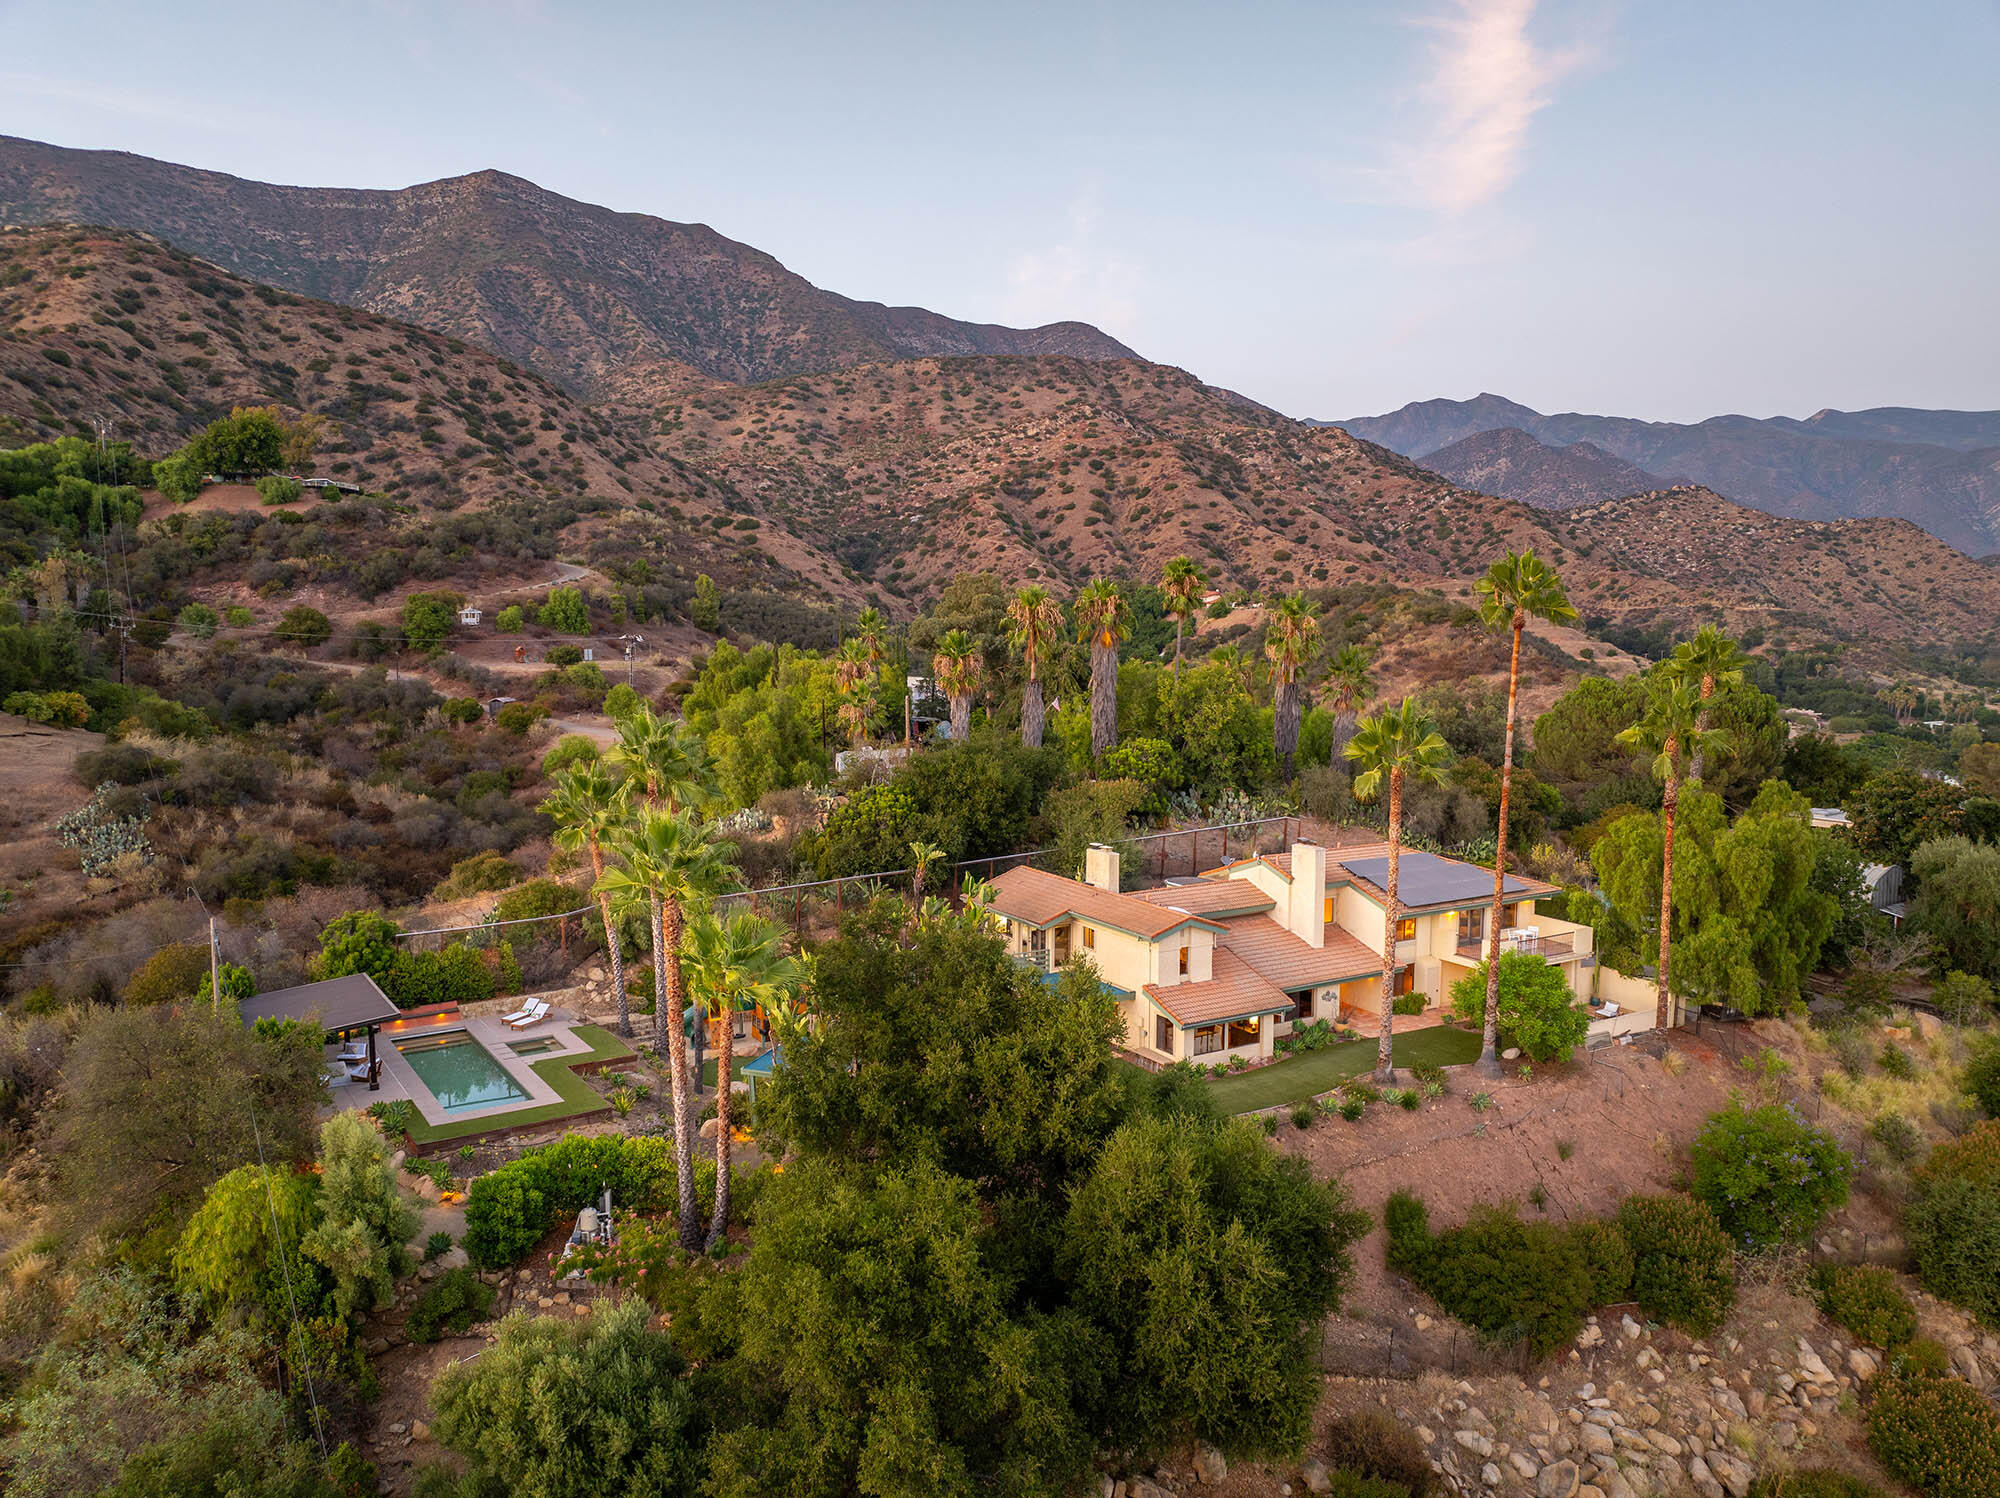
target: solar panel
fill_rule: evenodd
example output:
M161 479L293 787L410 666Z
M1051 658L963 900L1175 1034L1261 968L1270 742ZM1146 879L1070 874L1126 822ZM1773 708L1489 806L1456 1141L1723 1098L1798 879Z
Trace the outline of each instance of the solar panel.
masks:
M1421 851L1402 852L1399 861L1399 902L1411 907L1464 902L1492 896L1491 872ZM1388 859L1384 857L1339 860L1355 876L1386 890L1388 879ZM1504 886L1508 894L1530 894L1529 886L1509 875Z

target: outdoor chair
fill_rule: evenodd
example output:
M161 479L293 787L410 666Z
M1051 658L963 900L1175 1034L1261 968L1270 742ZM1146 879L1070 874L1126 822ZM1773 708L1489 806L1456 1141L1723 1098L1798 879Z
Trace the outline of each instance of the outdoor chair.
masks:
M552 1007L547 1001L537 999L532 1001L519 1017L510 1018L505 1021L511 1028L524 1029L529 1028L541 1022L550 1014Z
M501 1017L501 1023L509 1025L515 1025L525 1019L533 1013L536 1005L540 1000L530 998L525 1001L522 1008Z
M339 1059L344 1062L365 1060L367 1056L367 1046L365 1040L347 1041L342 1047L339 1053Z

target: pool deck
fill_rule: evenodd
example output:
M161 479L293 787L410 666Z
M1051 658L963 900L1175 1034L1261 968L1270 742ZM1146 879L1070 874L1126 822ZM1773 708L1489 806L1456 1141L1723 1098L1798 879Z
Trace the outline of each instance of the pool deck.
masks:
M333 1109L365 1107L376 1101L408 1100L431 1125L459 1124L484 1118L503 1119L504 1115L562 1101L561 1095L531 1064L591 1053L593 1047L575 1034L571 1026L579 1021L557 1009L535 1025L520 1030L503 1024L498 1018L454 1015L419 1021L394 1021L378 1035L377 1055L381 1063L378 1090L370 1092L362 1082L348 1082L331 1089ZM462 1030L482 1045L527 1097L475 1108L447 1112L396 1047L397 1040L436 1036ZM527 1057L514 1054L510 1043L545 1039L557 1041L556 1045Z

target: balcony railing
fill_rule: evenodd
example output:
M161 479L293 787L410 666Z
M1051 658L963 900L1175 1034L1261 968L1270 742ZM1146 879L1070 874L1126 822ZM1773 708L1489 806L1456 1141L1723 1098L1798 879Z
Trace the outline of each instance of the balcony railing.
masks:
M1046 948L1039 949L1023 949L1013 953L1014 960L1024 965L1046 973L1051 970L1051 952Z
M1566 934L1515 940L1503 931L1501 942L1502 954L1515 951L1541 956L1547 959L1565 958L1575 953L1575 942L1572 936ZM1487 944L1485 938L1476 938L1458 943L1457 952L1460 957L1476 961L1486 956Z

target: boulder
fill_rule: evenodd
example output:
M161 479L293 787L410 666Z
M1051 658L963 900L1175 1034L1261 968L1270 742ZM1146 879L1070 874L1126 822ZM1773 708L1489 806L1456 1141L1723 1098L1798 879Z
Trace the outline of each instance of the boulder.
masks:
M1875 1357L1863 1349L1857 1347L1849 1350L1846 1361L1849 1368L1856 1379L1865 1382L1874 1378L1879 1370Z
M1206 1445L1197 1447L1194 1460L1195 1475L1203 1484L1218 1484L1226 1479L1228 1471L1226 1460L1220 1451Z
M1454 1432L1454 1440L1463 1448L1483 1458L1491 1455L1493 1448L1491 1440L1477 1430L1469 1429L1462 1429Z
M1329 1468L1325 1462L1316 1456L1309 1456L1302 1465L1301 1480L1307 1491L1312 1494L1323 1495L1331 1492L1331 1480Z
M1535 1479L1536 1498L1575 1498L1580 1486L1580 1471L1575 1463L1566 1459L1542 1467Z
M1952 1350L1951 1359L1953 1367L1964 1380L1976 1389L1984 1390L1986 1386L1985 1373L1976 1354L1970 1345L1962 1345Z

